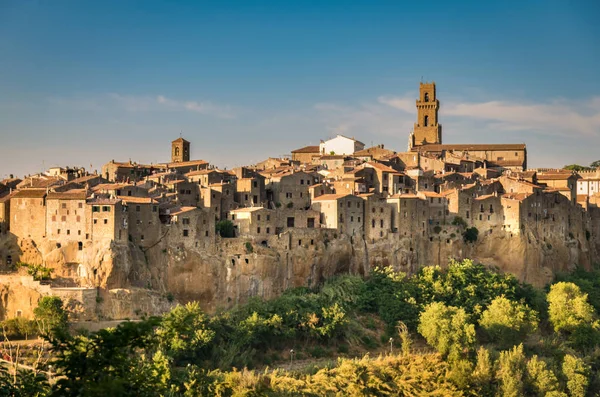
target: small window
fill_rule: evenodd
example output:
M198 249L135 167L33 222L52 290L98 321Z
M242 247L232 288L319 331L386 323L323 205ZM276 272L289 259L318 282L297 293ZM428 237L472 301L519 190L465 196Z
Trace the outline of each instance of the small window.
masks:
M66 207L66 203L62 203L61 206L62 209L66 209L67 205Z
M423 125L426 127L428 126L429 117L427 115L425 116L424 117Z
M257 227L257 233L260 233L261 232L261 228L259 227Z
M184 237L188 237L189 235L189 231L188 229L184 229L183 231L183 235Z
M108 223L108 219L104 219L104 224L107 224Z
M81 251L82 251L83 247L83 243L81 241L79 242L78 243L78 250Z
M429 102L429 94L426 92L424 95L424 102Z
M81 209L83 208L83 204L82 203L78 203L78 208Z
M141 210L141 206L140 205L136 205L136 212L140 212Z
M270 233L270 229L268 226L266 229L266 233L269 234Z

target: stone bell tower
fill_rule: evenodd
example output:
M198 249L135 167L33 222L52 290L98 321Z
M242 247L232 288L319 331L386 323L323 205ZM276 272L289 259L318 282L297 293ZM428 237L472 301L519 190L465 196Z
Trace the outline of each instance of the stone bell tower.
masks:
M442 127L438 122L439 101L437 99L435 82L430 83L420 83L420 95L416 102L417 112L417 121L414 125L413 131L410 135L409 142L409 150L414 147L429 144L442 144Z
M172 143L171 162L174 163L181 162L185 162L190 160L190 142L189 142L181 137L171 142Z

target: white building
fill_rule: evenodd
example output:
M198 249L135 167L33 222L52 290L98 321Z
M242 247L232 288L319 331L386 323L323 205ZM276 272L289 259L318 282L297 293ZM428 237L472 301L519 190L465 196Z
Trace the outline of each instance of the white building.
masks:
M321 141L320 146L320 153L327 155L332 154L339 155L350 155L356 152L364 149L365 144L352 138L349 138L345 136L338 134L336 137L326 141Z
M595 170L593 171L583 171L578 173L581 178L577 180L577 195L581 195L592 196L597 193L600 193L600 170Z

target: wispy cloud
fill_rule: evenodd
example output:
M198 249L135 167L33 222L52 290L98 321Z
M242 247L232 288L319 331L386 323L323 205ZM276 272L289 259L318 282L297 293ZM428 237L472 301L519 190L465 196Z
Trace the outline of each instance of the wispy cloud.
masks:
M519 101L497 101L473 102L453 100L443 102L441 106L440 117L458 117L463 119L484 122L491 128L502 131L544 132L544 134L569 136L576 135L591 137L600 135L600 97L593 97L586 100L555 100L544 103L526 103ZM415 109L414 99L403 97L378 97L378 102L400 111L414 113Z
M236 118L236 112L232 106L218 104L208 101L179 100L160 95L153 96L149 95L145 96L127 95L116 93L110 93L91 98L73 98L53 97L48 99L49 103L63 107L85 111L111 111L116 109L120 109L129 112L183 111L184 112L190 112L225 119Z

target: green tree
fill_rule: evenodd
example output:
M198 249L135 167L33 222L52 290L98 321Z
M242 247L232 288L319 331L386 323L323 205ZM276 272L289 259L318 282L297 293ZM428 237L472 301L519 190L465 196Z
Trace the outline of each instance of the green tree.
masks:
M547 300L549 304L548 313L549 311L549 318L556 332L566 332L571 333L578 327L587 323L591 323L594 315L594 309L587 301L587 294L582 293L579 287L573 283L559 282L552 285L547 296Z
M216 233L220 235L221 237L226 238L231 238L235 237L235 230L234 225L231 221L227 220L223 220L216 223Z
M590 168L599 168L600 166L600 160L597 160L595 161L590 164Z
M569 354L567 354L564 358L562 369L564 375L567 380L567 387L572 397L585 397L587 389L589 384L590 368L582 359Z
M50 332L65 332L68 328L68 315L63 306L62 300L56 296L47 296L41 298L37 306L34 310L34 315L39 327L41 333L46 334Z
M178 305L168 313L164 315L160 324L156 331L159 347L178 362L182 360L186 361L203 358L215 336L214 330L210 328L208 316L202 311L198 302L192 302L184 305Z
M125 322L114 328L101 330L88 336L71 336L66 334L58 335L51 340L54 358L53 365L57 373L57 382L53 386L51 396L155 396L164 395L168 386L164 382L163 365L159 362L157 366L152 366L152 360L147 360L145 354L150 353L155 349L156 343L154 328L160 322L155 317L141 322Z
M557 378L553 372L548 367L546 362L538 358L535 354L527 363L527 387L531 395L535 395L544 396L552 392L559 392L559 383Z
M463 238L465 242L472 243L476 242L478 239L479 230L475 227L471 227L466 229L463 233Z
M491 340L498 342L503 346L507 347L515 344L529 333L533 332L537 329L538 323L537 314L526 305L510 300L503 296L494 299L482 314L479 324L485 331Z
M464 309L445 305L444 303L438 302L433 302L425 307L419 318L418 332L426 339L427 343L436 348L439 353L450 358L451 360L459 358L466 349L470 349L475 341L475 330L474 325L469 323L467 314Z
M481 345L477 351L476 364L472 374L473 379L473 383L477 389L479 395L493 395L494 389L493 378L494 380L494 370L493 361L488 350Z
M498 361L498 368L496 376L500 386L500 395L504 397L520 397L524 395L524 379L526 368L526 358L523 352L523 345L521 344L513 347L511 350L501 351Z
M570 165L565 165L563 168L563 169L573 171L579 172L580 171L587 171L591 170L591 168L577 164L572 164Z

